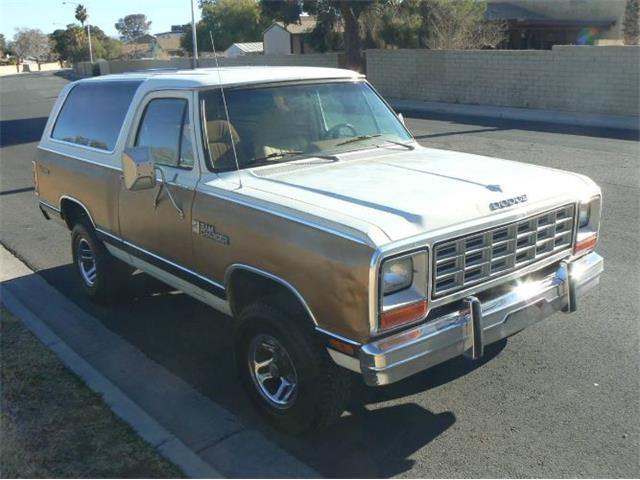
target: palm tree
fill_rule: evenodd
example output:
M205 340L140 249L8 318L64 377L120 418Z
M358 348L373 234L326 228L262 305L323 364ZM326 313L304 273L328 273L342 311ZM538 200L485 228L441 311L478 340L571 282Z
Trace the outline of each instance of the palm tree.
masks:
M78 4L75 10L75 17L81 24L83 28L88 16L88 14L86 9L82 4Z

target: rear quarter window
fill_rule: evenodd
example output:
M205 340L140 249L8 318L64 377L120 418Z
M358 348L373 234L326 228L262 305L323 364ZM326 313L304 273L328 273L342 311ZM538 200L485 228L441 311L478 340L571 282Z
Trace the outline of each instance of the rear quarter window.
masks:
M68 94L57 118L51 135L53 139L59 140L107 151L112 151L115 147L124 120L134 94L141 82L137 81L121 81L117 82L92 82L80 83L73 87Z

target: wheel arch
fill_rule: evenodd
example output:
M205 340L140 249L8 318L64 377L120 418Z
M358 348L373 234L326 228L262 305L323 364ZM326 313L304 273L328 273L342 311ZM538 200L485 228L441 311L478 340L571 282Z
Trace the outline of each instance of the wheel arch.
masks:
M225 276L225 287L231 312L235 316L247 305L260 299L269 298L279 306L285 308L296 308L308 318L312 327L316 327L318 323L311 309L302 295L291 283L276 275L258 268L243 264L233 264L226 269Z
M62 195L59 201L60 213L67 226L71 230L77 219L83 217L88 218L94 228L96 227L95 223L88 208L79 200L73 197Z

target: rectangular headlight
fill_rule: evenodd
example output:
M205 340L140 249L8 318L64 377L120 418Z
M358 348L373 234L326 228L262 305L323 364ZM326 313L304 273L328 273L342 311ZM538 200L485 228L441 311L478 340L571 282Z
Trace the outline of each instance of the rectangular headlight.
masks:
M387 259L382 262L379 273L379 294L378 303L379 307L378 330L388 330L423 319L426 315L428 307L427 298L428 266L428 255L426 250L419 250L395 256Z
M601 194L587 199L579 203L576 239L574 250L574 254L585 253L594 249L597 243L598 237L602 204Z
M413 283L413 261L411 257L403 257L405 258L387 260L383 263L381 271L381 283L383 296L398 292L407 288Z

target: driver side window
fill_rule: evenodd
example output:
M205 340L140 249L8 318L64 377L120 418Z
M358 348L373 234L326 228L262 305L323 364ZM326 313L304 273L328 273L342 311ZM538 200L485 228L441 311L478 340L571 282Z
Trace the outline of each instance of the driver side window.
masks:
M178 168L191 169L194 163L193 148L190 133L188 100L176 98L159 98L150 101L146 107L136 137L135 146L146 146L150 148L155 164Z

